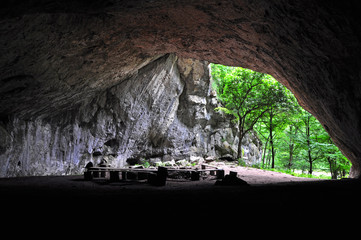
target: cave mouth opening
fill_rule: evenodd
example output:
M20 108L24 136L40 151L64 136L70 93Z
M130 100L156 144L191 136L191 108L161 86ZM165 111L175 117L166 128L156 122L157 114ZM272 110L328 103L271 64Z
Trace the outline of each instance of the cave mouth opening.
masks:
M240 67L232 67L211 63L209 66L211 74L212 88L219 101L217 111L230 115L236 126L238 133L238 139L242 139L242 133L252 131L261 140L261 161L251 162L246 163L243 159L249 153L242 145L242 153L237 153L239 165L248 166L287 173L295 176L326 179L339 179L348 177L351 166L351 162L347 159L333 142L323 125L310 113L302 108L292 92L270 75Z
M18 135L9 134L10 130L1 125L1 154L8 150L14 150L14 155L1 156L1 176L14 176L35 175L34 168L44 174L63 174L68 167L83 166L98 142L96 137L85 135L99 130L95 128L90 130L81 127L94 127L94 119L110 121L121 119L119 126L123 136L127 134L124 130L129 122L137 120L140 116L128 116L124 109L117 109L121 118L115 118L102 109L108 102L121 102L132 108L130 99L107 99L117 91L116 87L87 99L89 108L84 108L78 100L98 87L103 90L119 81L124 81L125 96L134 92L125 79L154 60L150 55L174 52L197 58L231 65L239 63L259 66L254 69L266 69L274 76L281 76L283 83L288 83L304 106L308 107L323 124L327 124L332 138L353 163L354 171L353 177L360 177L361 168L360 137L359 79L360 49L359 33L357 1L346 4L333 1L301 1L294 4L283 0L273 3L269 1L236 1L232 4L208 5L203 1L190 1L186 3L151 1L130 9L117 4L101 8L91 5L91 14L85 14L90 7L85 1L79 6L59 4L31 5L32 1L27 1L26 5L17 6L13 4L2 9L2 38L4 42L1 80L14 81L13 75L17 75L17 85L12 86L16 97L3 100L1 106L5 111L0 113L5 127L16 127L15 131ZM346 181L297 186L272 186L268 189L262 188L240 188L216 189L206 186L190 189L181 189L180 194L175 194L176 187L169 186L162 190L148 191L136 186L134 191L119 191L126 186L87 184L76 178L65 176L61 185L55 180L60 178L47 176L22 179L0 179L2 201L12 195L19 203L16 209L29 206L23 200L32 195L37 198L49 195L68 198L64 201L78 208L78 204L68 196L87 196L84 202L103 203L112 199L117 201L113 206L128 205L146 206L157 203L163 208L176 202L197 206L210 202L217 207L220 199L226 204L252 203L244 206L263 206L265 200L271 206L282 206L291 209L295 203L325 203L346 202L355 207L359 206L359 185L345 185ZM77 121L82 116L81 124L65 125L66 119L53 128L47 122L37 119L31 122L24 118L34 113L46 115L76 104L81 106L73 112L80 112L79 116L70 116ZM51 144L43 145L29 141L24 143L24 148L5 144L17 141L34 139ZM119 143L108 142L107 150L110 157ZM9 121L7 112L19 114L16 121ZM152 141L155 145L162 140L161 134L154 134ZM106 128L99 128L107 138L105 143L114 136L107 136ZM71 143L78 143L86 146L83 151ZM192 101L202 103L202 98L192 97ZM73 158L79 151L85 154L79 158ZM59 151L46 147L58 145ZM173 92L181 92L180 84ZM44 161L39 161L41 153L45 156ZM137 125L133 129L142 129L143 125ZM79 133L70 138L69 132ZM29 83L34 85L30 88L23 88ZM58 5L64 8L60 11L55 9ZM67 15L65 9L73 13ZM21 161L18 156L25 156Z

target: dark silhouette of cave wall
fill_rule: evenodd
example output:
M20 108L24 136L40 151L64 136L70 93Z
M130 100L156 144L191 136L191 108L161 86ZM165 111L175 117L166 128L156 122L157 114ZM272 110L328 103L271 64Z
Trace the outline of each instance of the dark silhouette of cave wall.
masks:
M314 1L308 0L299 1L267 0L249 1L245 0L231 1L212 0L170 1L69 1L34 0L30 1L5 1L0 10L0 79L1 83L0 112L3 125L11 115L26 121L35 117L51 118L80 104L86 99L94 97L98 91L104 90L126 79L160 55L174 53L183 58L191 58L228 65L241 66L271 74L290 89L296 96L299 102L319 120L345 155L352 163L351 177L359 177L361 173L361 48L360 2L355 0L347 1L325 0Z

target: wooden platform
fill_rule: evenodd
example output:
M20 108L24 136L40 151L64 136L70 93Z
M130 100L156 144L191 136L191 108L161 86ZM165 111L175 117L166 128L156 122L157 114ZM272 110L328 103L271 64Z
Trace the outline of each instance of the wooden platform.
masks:
M190 178L192 181L196 181L200 180L200 174L203 172L210 172L210 176L211 175L217 176L217 179L223 179L224 175L224 170L216 167L204 164L205 165L201 165L201 169L191 168L190 169L184 168L158 167L157 169L153 168L123 168L101 167L93 167L87 168L84 172L84 179L89 181L95 179L106 179L112 182L131 180L147 180L151 183L154 182L156 183L162 179L161 182L165 184L166 179L168 176L168 172L190 172Z

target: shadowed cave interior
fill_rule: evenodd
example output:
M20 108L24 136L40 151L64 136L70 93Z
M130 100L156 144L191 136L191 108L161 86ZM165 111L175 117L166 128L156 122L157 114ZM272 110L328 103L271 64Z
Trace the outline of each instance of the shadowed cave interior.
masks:
M62 185L43 186L35 184L31 191L26 188L27 176L62 175L80 175L89 161L96 162L103 156L115 167L123 167L129 159L149 158L158 160L217 154L213 144L218 140L215 133L227 128L222 134L232 135L230 126L214 112L215 101L210 88L208 62L245 67L272 75L294 93L300 104L320 121L335 143L352 163L350 177L358 179L361 173L361 80L360 5L357 0L341 3L337 1L235 1L231 2L218 0L210 1L59 1L33 0L29 1L5 1L0 11L1 51L0 70L0 171L2 191L5 195L16 196L25 194L58 196L98 195L89 191L60 190ZM341 182L334 182L297 185L252 188L214 190L206 186L196 186L197 191L204 194L199 201L213 195L217 200L248 195L242 201L251 202L271 192L277 196L274 201L285 203L283 189L289 192L288 197L296 199L310 193L322 199L334 196L333 190L357 203L353 195L358 187L357 181L345 180ZM99 190L99 195L122 198L130 202L144 194L144 199L163 198L159 190L133 190L125 197L113 190ZM172 188L168 186L167 197L170 202L178 196L191 200L192 190ZM247 144L258 145L250 135ZM69 182L84 184L76 179L68 178ZM9 179L14 179L17 184L11 183Z

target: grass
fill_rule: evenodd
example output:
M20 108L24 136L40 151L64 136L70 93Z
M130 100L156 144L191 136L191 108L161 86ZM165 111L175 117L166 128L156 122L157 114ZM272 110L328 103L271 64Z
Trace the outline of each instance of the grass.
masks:
M298 177L312 178L319 179L331 179L331 177L326 175L322 175L322 174L318 176L310 174L301 173L297 173L292 170L288 169L270 168L262 168L260 169L271 171L283 173Z
M310 178L319 179L331 179L331 176L325 175L315 175L303 173L298 173L293 171L296 169L289 169L277 168L277 165L276 168L269 168L261 167L261 164L256 164L256 165L249 166L251 167L265 170L283 173L298 177ZM238 159L238 165L241 166L246 167L247 165L244 161L243 159ZM298 168L297 170L299 170Z

